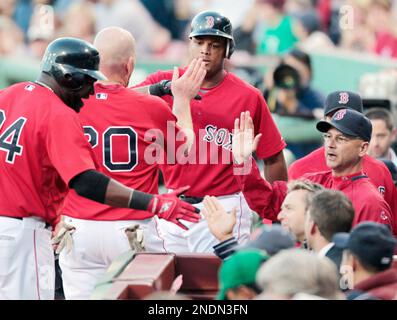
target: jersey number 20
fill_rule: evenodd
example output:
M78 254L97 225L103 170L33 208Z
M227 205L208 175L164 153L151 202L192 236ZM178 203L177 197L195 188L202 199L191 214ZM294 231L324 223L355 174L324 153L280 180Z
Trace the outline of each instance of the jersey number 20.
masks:
M103 156L103 163L106 168L111 171L119 172L128 171L132 171L137 164L138 160L137 134L133 128L129 127L108 127L104 132L102 138L103 144L102 148ZM112 160L112 136L125 136L129 139L127 144L129 159L125 162L116 162ZM84 126L84 133L89 137L88 141L94 149L98 144L98 132L91 126Z
M23 146L19 145L19 141L20 135L24 125L26 122L26 118L20 117L15 121L7 128L0 135L0 150L5 151L7 154L6 158L6 162L10 163L14 163L15 157L17 155L21 155L23 150ZM6 119L4 111L0 109L0 131Z

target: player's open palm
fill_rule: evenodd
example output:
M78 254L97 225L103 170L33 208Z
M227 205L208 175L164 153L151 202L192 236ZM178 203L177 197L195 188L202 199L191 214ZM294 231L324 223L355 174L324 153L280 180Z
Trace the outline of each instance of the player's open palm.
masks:
M233 236L233 229L236 223L236 207L229 213L224 209L217 198L212 196L206 196L203 202L205 208L201 211L205 218L207 222L209 228L211 232L218 240L223 241L228 239Z
M259 141L261 137L261 133L254 137L254 127L252 119L250 116L249 110L241 113L240 118L236 118L234 125L233 138L232 145L232 149L234 160L239 164L246 162L252 154L257 148Z
M184 74L179 78L179 71L177 67L174 67L174 70L171 85L171 89L172 93L175 98L181 98L188 99L189 101L195 98L201 86L203 81L206 74L205 64L201 58L197 59L193 59L190 63Z

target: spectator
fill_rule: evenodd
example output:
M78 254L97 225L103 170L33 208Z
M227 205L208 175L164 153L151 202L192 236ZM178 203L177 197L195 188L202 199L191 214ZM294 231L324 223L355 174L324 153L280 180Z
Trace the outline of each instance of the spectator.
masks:
M373 129L371 141L368 150L369 155L375 158L382 158L387 159L392 161L395 166L397 166L397 157L395 152L391 147L396 138L397 134L397 130L393 123L393 117L391 113L387 110L383 108L370 108L365 114L371 121Z
M304 246L305 235L304 230L305 222L305 214L315 193L323 189L323 187L317 183L313 183L307 180L297 180L289 183L286 196L281 206L281 211L277 214L277 219L285 229L293 234L301 245Z
M161 54L167 47L171 39L169 31L163 28L157 23L154 20L144 6L140 2L139 0L101 0L96 3L96 30L98 31L106 27L113 26L121 27L132 33L137 43L137 58L141 57L142 55Z
M264 95L271 111L284 116L294 116L313 119L315 111L321 108L324 103L324 96L317 90L311 87L312 73L312 68L311 59L309 55L301 50L296 48L287 53L283 58L281 64L274 70L269 73L266 78L266 88ZM287 146L294 154L296 158L300 158L317 148L318 144L291 143Z
M386 226L372 222L363 222L352 229L351 233L339 233L333 236L333 241L336 246L344 250L342 263L347 273L345 275L348 280L349 288L354 290L348 294L348 299L362 300L371 297L384 300L397 299L397 269L392 268L393 256L396 246L396 240L390 231Z
M343 297L338 288L338 280L336 267L331 261L319 257L308 251L296 249L289 249L283 251L272 257L264 264L261 267L257 273L256 283L263 291L255 299L266 300L294 299L294 296L300 294L307 294L327 299L342 299Z
M374 33L371 27L367 22L367 18L370 13L369 5L371 1L365 1L349 0L347 3L351 11L344 12L343 21L343 28L340 28L339 24L339 8L342 4L339 5L337 9L333 13L331 23L331 32L336 35L340 36L340 46L345 49L354 50L358 52L372 52L374 47L375 39Z
M217 297L218 300L251 300L260 293L260 291L255 282L257 272L261 266L268 258L267 254L259 250L244 250L234 254L228 259L224 261L219 270L219 286L220 290Z
M306 213L305 226L305 236L308 247L318 254L321 258L325 256L333 261L339 271L342 258L342 250L335 246L331 239L333 235L338 232L349 232L352 226L354 215L354 210L350 200L342 192L335 190L323 190L318 192L314 195Z
M379 55L390 58L391 57L397 57L397 26L395 22L394 18L392 14L392 0L372 0L369 6L367 20L367 24L371 29L374 34L375 38L374 48L370 51L373 51Z
M70 37L75 37L83 39L87 41L92 42L95 34L95 28L96 20L94 7L91 3L87 2L79 2L71 5L68 9L63 20L63 25L59 32L59 36Z
M333 43L326 33L321 31L321 25L319 17L317 15L316 11L312 10L306 10L304 11L299 11L292 14L293 18L294 18L293 31L295 35L299 40L298 47L308 52L322 50L328 50L335 47Z
M5 56L14 56L18 54L23 55L23 33L10 17L3 16L0 15L0 57Z

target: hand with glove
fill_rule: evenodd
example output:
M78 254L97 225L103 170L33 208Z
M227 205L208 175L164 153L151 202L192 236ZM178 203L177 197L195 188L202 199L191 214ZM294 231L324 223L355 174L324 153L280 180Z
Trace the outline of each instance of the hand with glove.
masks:
M171 193L158 195L154 195L150 202L147 210L158 216L159 218L164 219L173 223L185 230L189 229L179 221L180 219L196 223L200 220L201 216L199 214L200 210L188 203L183 201L178 198L181 194L190 188L190 186L186 186L177 189Z
M171 80L163 80L159 82L151 85L150 85L148 90L149 90L150 95L160 96L159 97L166 95L170 95L173 96L171 88L172 83ZM194 98L196 100L200 100L202 99L200 95L197 94Z

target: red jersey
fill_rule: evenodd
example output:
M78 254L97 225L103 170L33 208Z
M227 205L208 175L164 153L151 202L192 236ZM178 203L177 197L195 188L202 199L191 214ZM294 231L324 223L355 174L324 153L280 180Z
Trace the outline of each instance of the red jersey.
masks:
M372 221L389 225L391 228L393 223L389 206L374 186L369 181L368 177L361 172L352 175L340 177L332 177L332 171L325 171L306 175L302 177L313 182L318 183L329 189L339 190L343 192L351 201L355 211L353 226L364 221ZM271 184L260 176L259 169L253 159L251 170L245 174L235 176L251 209L258 213L263 218L277 220L277 216L281 209L281 205L285 198L287 193L287 182L283 181L277 181Z
M166 155L164 151L168 149L167 139L167 123L178 134L179 130L176 126L176 119L166 103L159 98L142 94L119 85L107 85L95 83L95 94L88 99L79 114L80 119L87 137L100 164L100 171L127 186L148 193L158 193L158 162L161 162ZM150 218L154 215L146 211L118 208L114 208L79 196L72 189L67 198L63 214L80 219L95 220L138 220ZM153 150L154 145L150 132L156 132L163 136L164 145ZM159 158L155 158L156 154L150 151L160 151ZM182 143L177 141L176 149Z
M280 152L286 145L272 118L265 101L260 91L237 77L231 73L227 73L221 83L210 89L201 88L200 93L202 100L191 100L191 110L195 137L195 142L186 161L172 166L161 166L167 188L174 189L186 185L192 186L186 193L190 196L202 197L206 195L219 196L239 192L240 190L233 177L233 165L231 148L234 124L235 119L240 117L240 113L249 110L256 130L255 134L263 133L257 151L257 156L261 159L266 159ZM173 71L160 71L149 76L140 86L156 83L164 79L171 80ZM172 106L172 96L164 96L162 98ZM183 75L184 69L179 69L179 74Z
M0 215L15 217L22 217L37 216L49 223L54 224L58 220L61 207L68 190L68 183L75 176L87 170L96 169L91 148L85 137L76 112L65 104L49 89L33 83L26 82L14 85L0 92Z
M369 177L369 179L383 196L390 207L394 223L395 223L394 230L395 234L397 234L397 190L394 184L390 173L384 163L369 156L370 155L364 155L362 162L363 172ZM329 170L326 164L324 147L321 147L304 157L292 163L288 170L289 180L294 180L299 178L308 173L327 171Z

